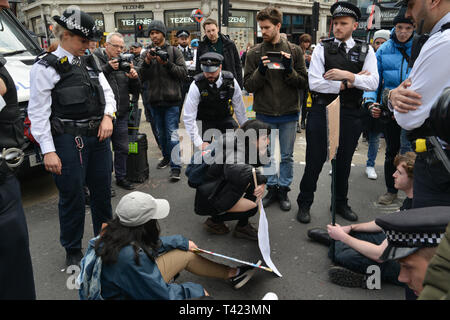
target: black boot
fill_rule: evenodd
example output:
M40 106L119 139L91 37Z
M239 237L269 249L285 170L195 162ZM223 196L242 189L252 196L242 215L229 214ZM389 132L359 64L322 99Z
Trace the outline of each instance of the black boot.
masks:
M280 204L280 208L284 211L289 211L291 208L291 203L287 195L290 190L290 188L281 186L279 189L278 195L278 199Z
M267 187L268 191L267 195L263 198L263 203L262 201L264 208L270 207L269 206L273 203L274 203L278 201L278 195L279 189L278 185L273 185L275 186L269 186Z

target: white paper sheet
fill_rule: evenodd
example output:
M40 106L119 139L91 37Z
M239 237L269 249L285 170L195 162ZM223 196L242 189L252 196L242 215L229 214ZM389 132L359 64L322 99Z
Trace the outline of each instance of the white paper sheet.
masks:
M269 236L268 223L266 215L261 201L260 206L260 215L258 233L258 242L260 250L264 260L269 268L271 268L274 272L276 274L280 277L282 277L281 273L277 269L271 259L270 254L271 253L270 248L270 241Z

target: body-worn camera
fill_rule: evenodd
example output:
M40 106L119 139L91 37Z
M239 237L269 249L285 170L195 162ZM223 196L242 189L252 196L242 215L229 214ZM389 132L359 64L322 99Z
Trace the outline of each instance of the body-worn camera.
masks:
M154 57L160 57L160 59L164 62L168 61L169 57L169 56L168 52L158 47L154 48L149 48L148 50L149 54L153 56Z
M121 54L116 58L113 59L119 62L119 70L124 72L129 73L131 69L131 62L132 62L134 58L134 54Z

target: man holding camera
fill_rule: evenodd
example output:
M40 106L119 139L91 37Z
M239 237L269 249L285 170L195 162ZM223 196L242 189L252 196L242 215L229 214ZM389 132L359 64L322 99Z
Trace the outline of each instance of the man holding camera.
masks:
M380 77L379 86L377 91L367 92L363 95L365 107L368 108L373 118L379 119L383 126L383 130L386 143L386 148L384 168L385 180L387 192L378 198L378 203L385 205L391 204L397 197L398 190L394 186L394 180L392 176L396 169L394 165L394 160L399 151L402 155L407 151L411 151L409 141L401 141L401 128L386 105L382 105L382 94L384 90L395 88L401 83L408 78L411 69L408 65L411 54L411 51L414 28L411 20L405 17L406 8L399 11L398 15L394 19L394 29L392 30L390 39L376 52L378 71ZM366 172L369 176L375 173L374 167L374 162L367 164Z
M105 48L99 48L95 50L93 54L94 58L102 70L112 89L117 103L116 119L111 138L114 152L114 168L117 185L127 190L135 189L131 182L126 179L126 172L129 147L128 134L128 116L130 109L130 98L129 94L132 94L135 99L139 97L140 85L138 74L134 68L132 62L135 55L122 55L122 51L125 49L123 36L119 33L112 33L107 36Z
M161 146L163 158L156 168L161 169L167 167L170 163L171 169L170 179L175 182L180 180L181 166L178 152L172 156L172 149L179 144L179 138L177 132L179 125L180 108L182 104L182 82L187 78L187 70L182 53L175 47L166 42L166 27L162 21L154 20L149 26L149 35L153 44L147 49L144 61L140 73L142 81L148 81L148 94L146 103L150 104L152 109L159 142Z

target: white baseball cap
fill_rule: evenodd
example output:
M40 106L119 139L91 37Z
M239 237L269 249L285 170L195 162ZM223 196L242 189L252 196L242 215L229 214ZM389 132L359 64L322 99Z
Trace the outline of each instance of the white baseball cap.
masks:
M149 194L137 191L134 191L122 197L122 198L116 208L115 215L119 218L121 225L128 227L136 227L144 224L152 219L161 219L167 217L170 210L170 206L168 201L164 199L156 199Z

